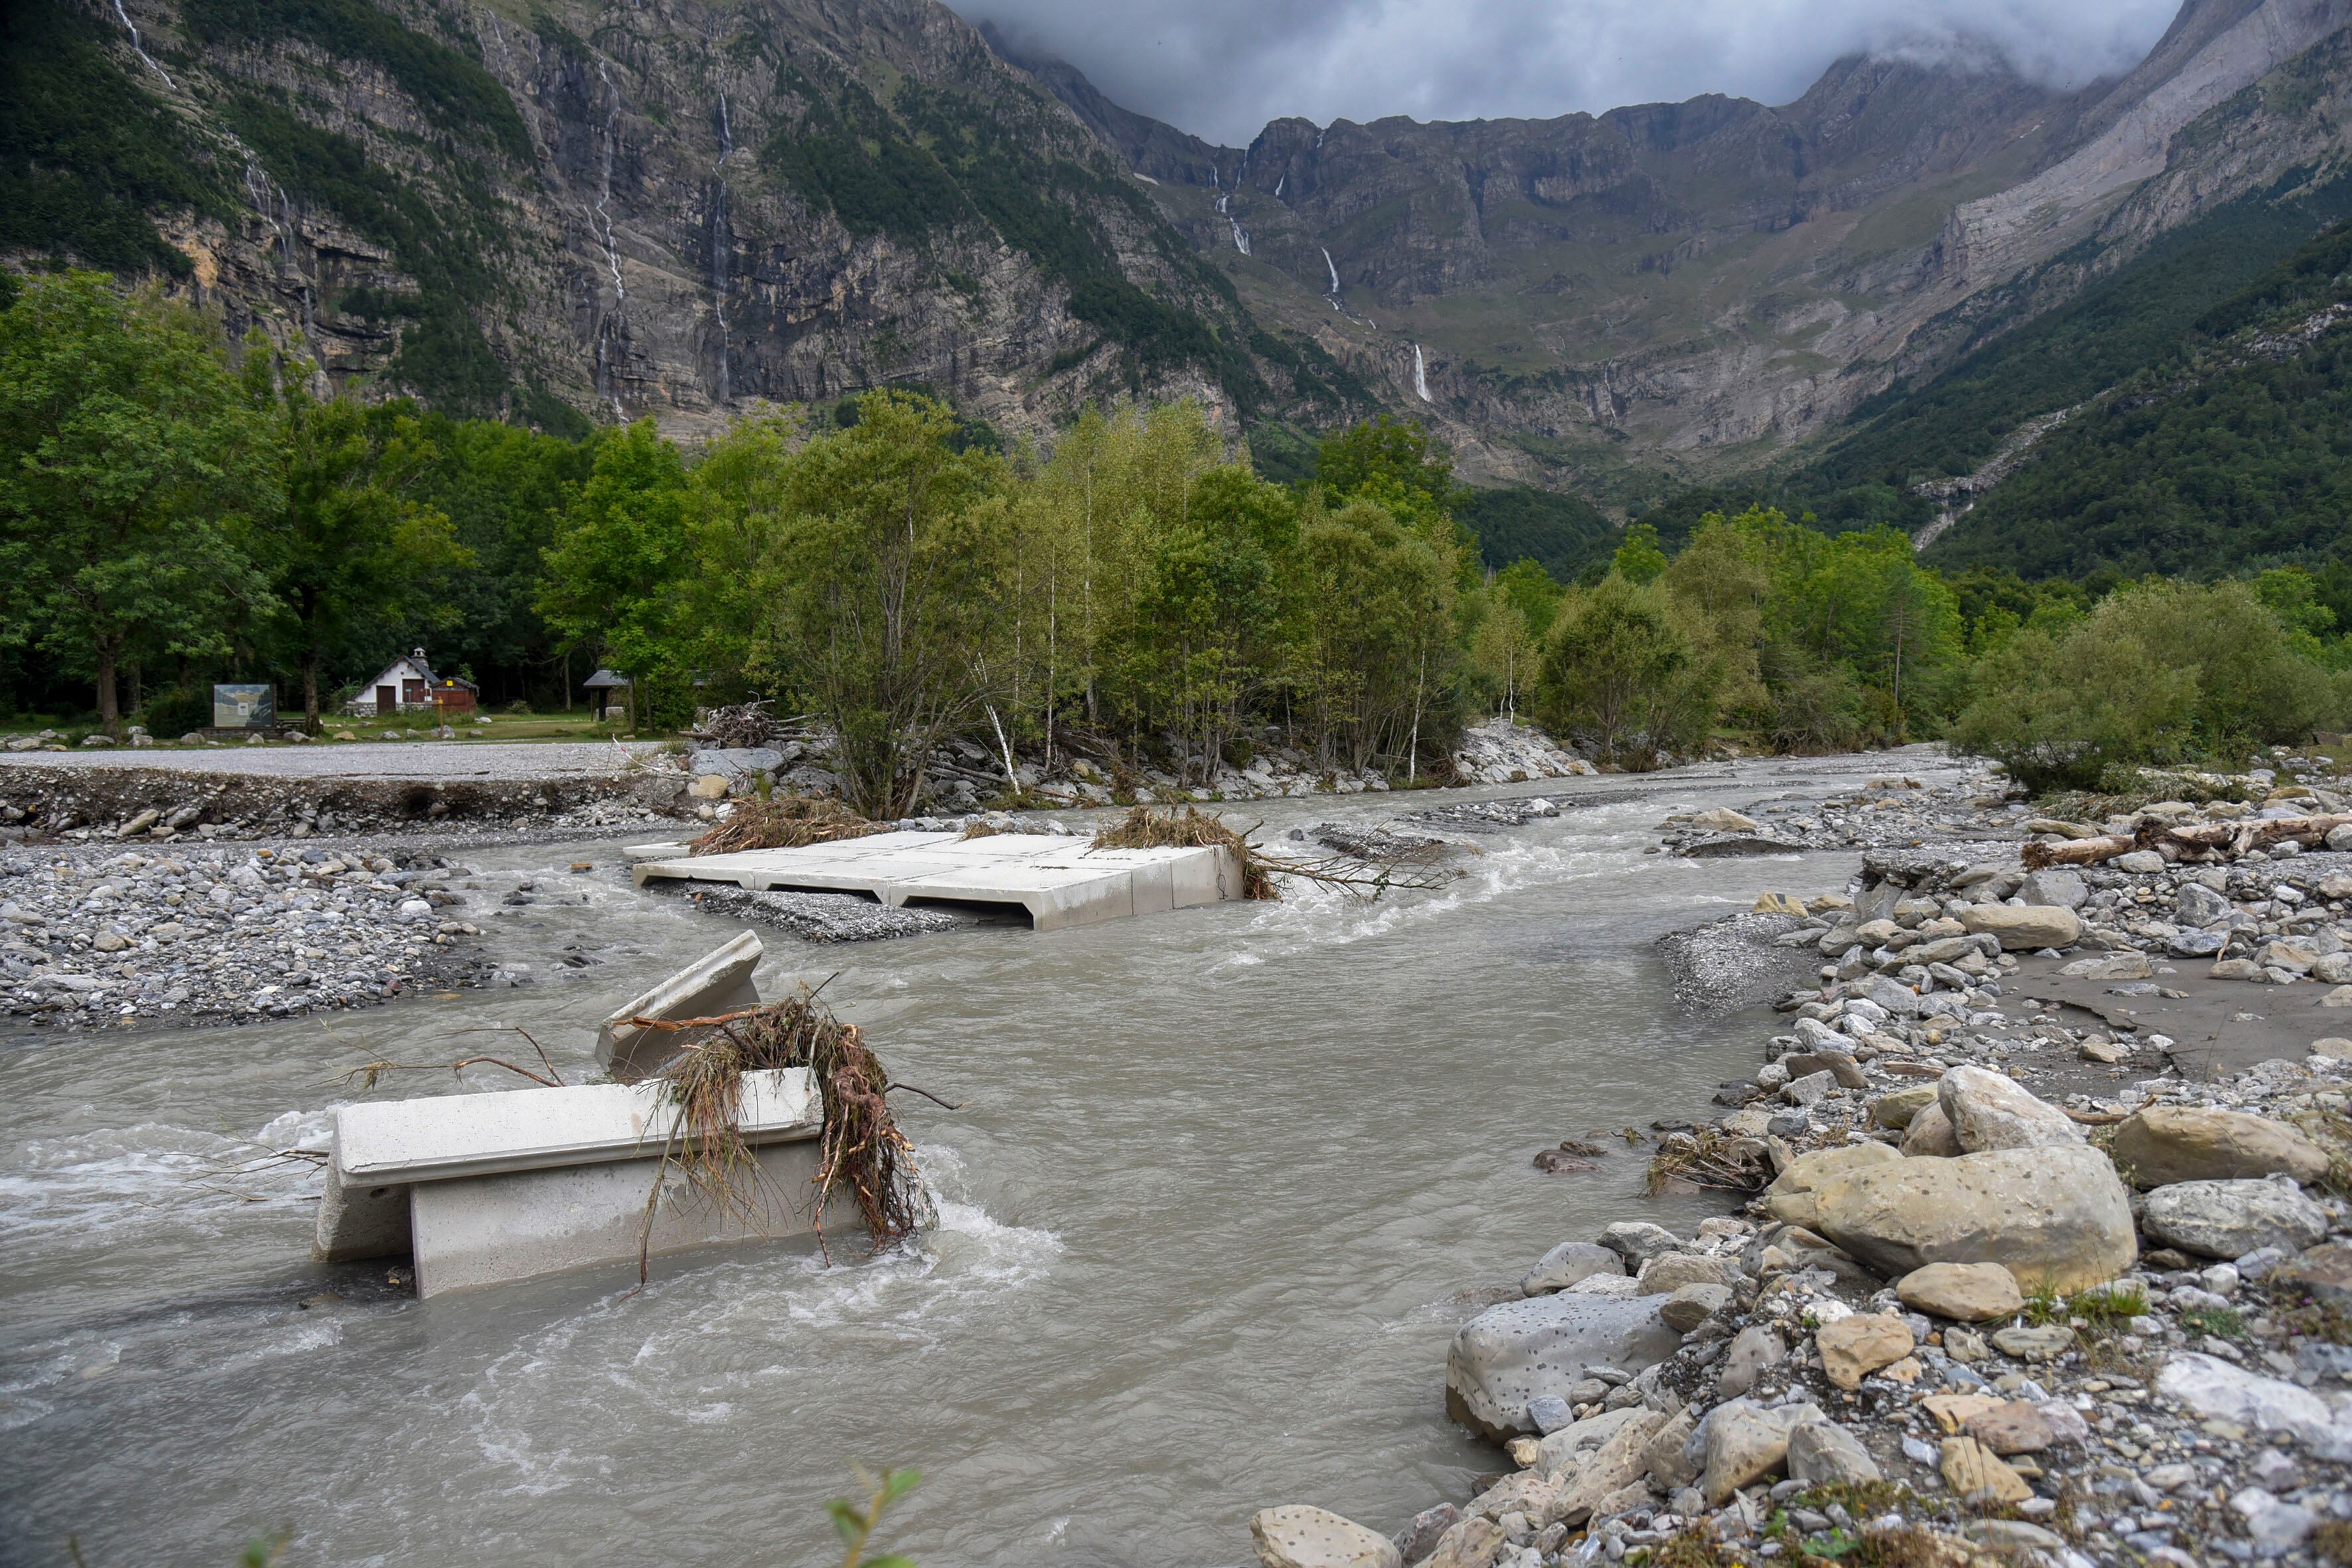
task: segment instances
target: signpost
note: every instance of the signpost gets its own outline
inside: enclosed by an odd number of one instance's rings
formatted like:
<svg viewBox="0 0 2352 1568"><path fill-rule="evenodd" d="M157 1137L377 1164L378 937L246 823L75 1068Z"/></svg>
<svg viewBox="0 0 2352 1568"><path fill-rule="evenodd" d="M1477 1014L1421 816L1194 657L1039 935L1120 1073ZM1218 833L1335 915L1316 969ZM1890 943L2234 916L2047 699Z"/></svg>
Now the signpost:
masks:
<svg viewBox="0 0 2352 1568"><path fill-rule="evenodd" d="M276 727L274 686L264 684L215 684L213 688L213 729L269 731Z"/></svg>

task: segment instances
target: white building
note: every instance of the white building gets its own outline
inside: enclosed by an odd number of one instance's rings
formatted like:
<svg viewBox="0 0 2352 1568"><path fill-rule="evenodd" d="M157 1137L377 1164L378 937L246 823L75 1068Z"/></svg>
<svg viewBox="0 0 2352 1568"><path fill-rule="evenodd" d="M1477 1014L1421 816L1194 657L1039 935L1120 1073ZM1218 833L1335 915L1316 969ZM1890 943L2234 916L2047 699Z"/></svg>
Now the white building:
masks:
<svg viewBox="0 0 2352 1568"><path fill-rule="evenodd" d="M478 702L478 689L473 682L457 678L435 675L421 647L393 661L373 680L362 686L343 709L347 714L362 717L389 717L404 712L446 710L473 711Z"/></svg>

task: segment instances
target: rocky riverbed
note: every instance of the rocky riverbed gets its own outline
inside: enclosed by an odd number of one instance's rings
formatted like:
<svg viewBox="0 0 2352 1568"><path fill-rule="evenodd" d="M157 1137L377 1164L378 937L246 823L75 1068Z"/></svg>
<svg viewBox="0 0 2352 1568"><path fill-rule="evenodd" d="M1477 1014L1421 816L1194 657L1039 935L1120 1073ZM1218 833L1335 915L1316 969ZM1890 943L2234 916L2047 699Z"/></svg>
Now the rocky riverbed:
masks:
<svg viewBox="0 0 2352 1568"><path fill-rule="evenodd" d="M1718 1189L1738 1208L1676 1235L1634 1214L1529 1260L1519 1295L1462 1327L1444 1369L1448 1411L1508 1458L1466 1499L1437 1502L1391 1539L1306 1504L1268 1508L1252 1524L1268 1568L1533 1568L1607 1561L1693 1567L1817 1558L1899 1567L2352 1561L2352 828L2327 788L2275 789L2270 773L2222 782L2239 800L2164 801L2094 823L2040 816L1983 775L1936 793L1891 778L1816 810L1707 807L1665 824L1665 853L1743 838L1783 848L1864 845L1864 875L1843 889L1766 897L1756 912L1678 939L1670 962L1689 1001L1736 1005L1774 990L1788 1025L1765 1043L1753 1078L1723 1087L1717 1122L1654 1130L1652 1182L1662 1190ZM1570 1144L1537 1158L1569 1181L1595 1167Z"/></svg>

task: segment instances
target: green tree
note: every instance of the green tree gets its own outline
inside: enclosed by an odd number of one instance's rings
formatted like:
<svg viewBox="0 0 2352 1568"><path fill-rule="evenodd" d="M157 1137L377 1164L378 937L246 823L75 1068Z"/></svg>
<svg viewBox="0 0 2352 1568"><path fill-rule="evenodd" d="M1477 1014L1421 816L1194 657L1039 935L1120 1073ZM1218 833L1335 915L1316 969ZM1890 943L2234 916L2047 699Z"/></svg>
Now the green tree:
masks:
<svg viewBox="0 0 2352 1568"><path fill-rule="evenodd" d="M280 386L262 393L274 416L277 482L270 493L278 505L260 523L273 569L273 586L300 677L306 729L316 734L320 727L319 677L322 660L362 628L390 627L404 637L413 619L426 611L437 574L470 564L471 558L457 542L446 515L415 499L415 490L430 457L413 413L402 407L371 411L343 398L314 399L305 384L313 366L303 361L285 367ZM248 343L249 363L267 363L258 342Z"/></svg>
<svg viewBox="0 0 2352 1568"><path fill-rule="evenodd" d="M536 605L551 630L566 647L589 652L630 674L632 710L650 700L649 684L676 668L665 611L675 581L690 567L688 542L688 489L684 465L676 448L660 437L652 420L646 418L604 438L597 447L591 477L562 514L553 542L543 553L544 577Z"/></svg>
<svg viewBox="0 0 2352 1568"><path fill-rule="evenodd" d="M904 816L920 794L929 753L941 740L978 717L999 689L1001 672L985 655L1000 628L999 600L1011 552L1003 460L991 452L955 449L956 416L940 403L906 394L873 393L862 398L856 427L810 442L793 462L781 498L782 511L775 542L778 591L772 642L782 668L836 729L845 792L858 808L874 816Z"/></svg>
<svg viewBox="0 0 2352 1568"><path fill-rule="evenodd" d="M2028 626L1987 658L1979 671L1976 694L1953 724L1952 741L1962 749L1992 757L2029 789L2101 787L2119 765L2179 758L2193 751L2197 681L2195 672L2166 666L2129 630L2096 636L2083 625L2062 634Z"/></svg>
<svg viewBox="0 0 2352 1568"><path fill-rule="evenodd" d="M1574 736L1605 759L1642 769L1654 767L1664 751L1702 743L1712 727L1719 670L1703 657L1678 620L1671 596L1657 585L1637 585L1612 573L1601 584L1570 599L1545 648L1539 688L1540 715L1556 731Z"/></svg>
<svg viewBox="0 0 2352 1568"><path fill-rule="evenodd" d="M1543 566L1532 560L1521 559L1496 573L1493 582L1498 597L1518 612L1528 633L1539 639L1549 630L1567 592Z"/></svg>
<svg viewBox="0 0 2352 1568"><path fill-rule="evenodd" d="M1637 586L1654 581L1666 568L1669 560L1661 547L1656 529L1648 523L1635 523L1627 529L1625 536L1615 552L1612 563L1613 570L1627 582Z"/></svg>
<svg viewBox="0 0 2352 1568"><path fill-rule="evenodd" d="M102 275L77 272L30 279L0 321L0 584L13 637L37 636L41 646L93 680L100 721L112 731L121 721L118 675L126 654L143 645L181 657L226 656L230 628L268 606L268 586L252 553L251 518L278 505L265 424L240 392L215 323L150 289L121 293Z"/></svg>

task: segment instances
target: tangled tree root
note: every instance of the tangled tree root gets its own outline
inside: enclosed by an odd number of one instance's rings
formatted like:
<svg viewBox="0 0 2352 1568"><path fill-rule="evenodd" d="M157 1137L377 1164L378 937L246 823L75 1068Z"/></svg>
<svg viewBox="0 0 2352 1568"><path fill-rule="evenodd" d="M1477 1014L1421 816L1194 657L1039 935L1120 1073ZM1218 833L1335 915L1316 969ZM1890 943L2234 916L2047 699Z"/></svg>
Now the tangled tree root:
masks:
<svg viewBox="0 0 2352 1568"><path fill-rule="evenodd" d="M1343 888L1370 901L1392 888L1436 888L1451 880L1454 873L1431 865L1373 865L1344 856L1311 860L1294 860L1267 855L1220 818L1192 806L1159 813L1138 805L1122 818L1095 834L1093 848L1218 847L1233 851L1243 868L1243 898L1278 901L1281 896L1273 878L1279 874Z"/></svg>
<svg viewBox="0 0 2352 1568"><path fill-rule="evenodd" d="M1646 1192L1654 1196L1672 1181L1685 1181L1699 1187L1742 1193L1759 1192L1772 1177L1761 1141L1727 1134L1720 1127L1709 1126L1691 1131L1672 1132L1663 1142L1646 1174Z"/></svg>
<svg viewBox="0 0 2352 1568"><path fill-rule="evenodd" d="M783 796L765 801L748 799L738 803L730 816L691 841L690 853L697 857L758 849L793 848L891 831L890 825L873 823L835 800L818 797Z"/></svg>
<svg viewBox="0 0 2352 1568"><path fill-rule="evenodd" d="M806 989L781 1002L716 1018L667 1021L633 1020L669 1030L711 1026L715 1032L689 1046L659 1076L680 1109L647 1205L646 1241L668 1170L680 1170L709 1200L756 1230L761 1169L740 1130L742 1075L748 1071L809 1067L822 1100L824 1123L814 1200L821 1247L824 1205L845 1192L852 1199L876 1251L917 1231L928 1213L911 1149L884 1098L894 1085L856 1026L840 1022Z"/></svg>

